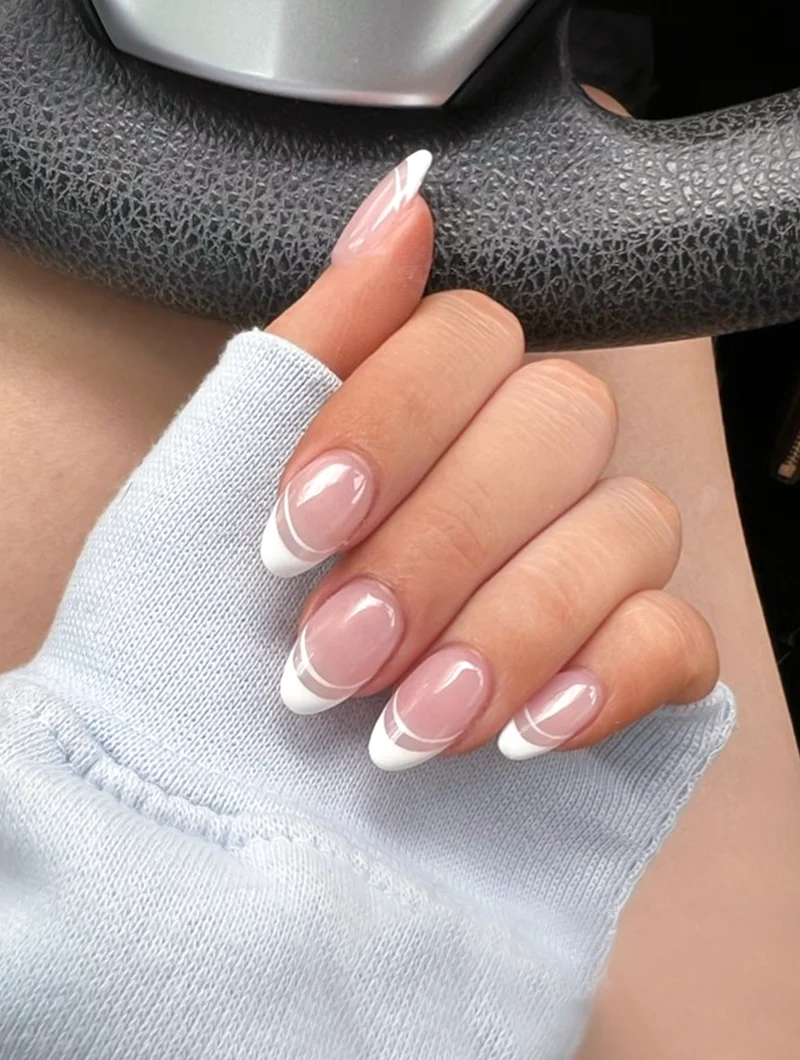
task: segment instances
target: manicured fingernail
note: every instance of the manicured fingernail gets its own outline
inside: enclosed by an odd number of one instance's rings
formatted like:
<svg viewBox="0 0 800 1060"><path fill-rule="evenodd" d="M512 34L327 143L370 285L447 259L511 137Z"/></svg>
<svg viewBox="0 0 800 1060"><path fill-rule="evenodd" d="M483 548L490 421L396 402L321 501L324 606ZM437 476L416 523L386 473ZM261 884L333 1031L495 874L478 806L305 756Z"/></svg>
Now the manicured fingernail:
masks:
<svg viewBox="0 0 800 1060"><path fill-rule="evenodd" d="M334 265L347 264L364 255L374 252L398 218L418 193L432 162L432 154L425 149L412 154L401 163L378 184L360 206L343 231L332 252L332 261Z"/></svg>
<svg viewBox="0 0 800 1060"><path fill-rule="evenodd" d="M325 601L304 626L285 666L280 689L282 700L289 709L298 714L314 714L328 709L350 697L376 674L397 648L404 631L403 615L398 601L390 590L372 579L355 579Z"/></svg>
<svg viewBox="0 0 800 1060"><path fill-rule="evenodd" d="M541 689L515 716L503 729L498 739L498 748L505 757L512 760L523 760L542 754L559 746L582 730L597 717L605 702L606 696L604 686L594 674L584 669L573 669L559 674Z"/></svg>
<svg viewBox="0 0 800 1060"><path fill-rule="evenodd" d="M384 770L395 771L407 769L435 756L452 744L464 731L475 716L487 703L491 690L491 676L488 664L481 654L463 646L449 646L438 651L423 661L399 686L377 721L369 743L369 753L373 763Z"/></svg>
<svg viewBox="0 0 800 1060"><path fill-rule="evenodd" d="M339 550L358 528L369 511L375 493L373 473L367 463L360 457L350 451L338 450L323 454L293 477L279 498L266 526L261 543L261 558L266 567L278 577L292 577L312 568Z"/></svg>

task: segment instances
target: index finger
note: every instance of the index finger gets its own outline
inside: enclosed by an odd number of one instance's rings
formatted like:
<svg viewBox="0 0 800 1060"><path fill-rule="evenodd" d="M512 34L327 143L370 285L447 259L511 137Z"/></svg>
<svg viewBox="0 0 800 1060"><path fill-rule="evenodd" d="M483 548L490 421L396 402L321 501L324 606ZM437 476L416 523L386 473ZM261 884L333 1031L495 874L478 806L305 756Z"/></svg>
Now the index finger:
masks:
<svg viewBox="0 0 800 1060"><path fill-rule="evenodd" d="M325 364L343 380L410 317L422 296L429 275L433 250L433 223L430 211L418 193L432 160L429 151L417 151L395 168L373 189L348 223L333 251L331 264L306 294L267 327L267 331L289 340Z"/></svg>

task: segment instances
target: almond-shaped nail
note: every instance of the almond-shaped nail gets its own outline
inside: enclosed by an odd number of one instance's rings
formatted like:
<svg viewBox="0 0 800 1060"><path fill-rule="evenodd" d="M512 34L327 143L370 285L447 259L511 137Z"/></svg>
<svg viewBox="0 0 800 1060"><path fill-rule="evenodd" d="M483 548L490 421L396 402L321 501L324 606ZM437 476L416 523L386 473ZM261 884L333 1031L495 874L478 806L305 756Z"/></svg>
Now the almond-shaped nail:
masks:
<svg viewBox="0 0 800 1060"><path fill-rule="evenodd" d="M560 746L585 728L598 716L606 700L605 687L595 675L584 669L572 669L559 674L550 681L525 705L503 729L498 739L498 748L506 758L517 761L540 755Z"/></svg>
<svg viewBox="0 0 800 1060"><path fill-rule="evenodd" d="M365 255L375 252L396 221L418 193L432 163L432 154L426 150L419 150L408 157L381 181L363 202L344 229L332 252L332 262L336 265L347 264Z"/></svg>
<svg viewBox="0 0 800 1060"><path fill-rule="evenodd" d="M285 488L269 518L261 543L261 557L265 566L275 575L288 578L309 570L338 551L355 532L368 514L375 494L374 474L366 461L357 454L344 450L326 452L310 463L293 477Z"/></svg>
<svg viewBox="0 0 800 1060"><path fill-rule="evenodd" d="M373 763L382 769L390 771L404 770L424 762L443 751L459 737L488 701L491 691L491 676L488 663L478 651L456 645L443 648L428 657L401 683L378 719L369 742L369 753Z"/></svg>
<svg viewBox="0 0 800 1060"><path fill-rule="evenodd" d="M305 624L285 665L280 689L282 701L293 712L306 715L324 711L347 699L374 677L398 647L404 631L404 622L400 604L390 589L375 580L361 578L350 582L327 599Z"/></svg>

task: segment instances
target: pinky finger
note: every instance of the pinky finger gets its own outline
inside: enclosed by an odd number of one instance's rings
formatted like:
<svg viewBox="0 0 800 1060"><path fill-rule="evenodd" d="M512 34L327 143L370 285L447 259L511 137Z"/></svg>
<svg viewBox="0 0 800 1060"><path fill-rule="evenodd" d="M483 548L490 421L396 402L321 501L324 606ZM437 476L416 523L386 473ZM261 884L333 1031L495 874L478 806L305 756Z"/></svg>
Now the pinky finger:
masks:
<svg viewBox="0 0 800 1060"><path fill-rule="evenodd" d="M503 729L498 740L498 747L508 759L523 760L557 748L570 750L589 746L628 726L666 703L690 703L710 693L718 679L719 667L715 641L708 623L692 606L666 592L648 591L629 596L604 622L568 665L526 704Z"/></svg>

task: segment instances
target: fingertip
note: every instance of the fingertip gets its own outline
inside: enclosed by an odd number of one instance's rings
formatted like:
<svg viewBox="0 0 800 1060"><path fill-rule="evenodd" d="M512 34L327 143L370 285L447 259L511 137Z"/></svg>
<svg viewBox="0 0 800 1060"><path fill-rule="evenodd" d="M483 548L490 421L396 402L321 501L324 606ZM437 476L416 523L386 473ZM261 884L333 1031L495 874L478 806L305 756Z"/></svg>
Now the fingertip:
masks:
<svg viewBox="0 0 800 1060"><path fill-rule="evenodd" d="M427 201L422 195L418 194L410 205L403 223L398 226L398 235L402 235L411 249L416 249L421 260L429 264L432 257L434 237L434 221L431 209Z"/></svg>
<svg viewBox="0 0 800 1060"><path fill-rule="evenodd" d="M414 308L422 297L427 283L432 264L434 244L434 221L429 205L421 195L417 195L407 208L404 216L400 219L392 232L386 239L382 254L385 260L380 269L390 267L396 287L392 295L400 305L402 300L408 300ZM341 266L350 272L352 266ZM331 270L335 271L338 266L332 265Z"/></svg>
<svg viewBox="0 0 800 1060"><path fill-rule="evenodd" d="M356 259L335 259L304 296L270 324L267 330L286 339L317 358L343 380L408 320L420 302L426 286L433 258L434 224L429 205L417 194L407 205L376 247Z"/></svg>
<svg viewBox="0 0 800 1060"><path fill-rule="evenodd" d="M390 255L399 228L405 220L410 209L417 199L432 162L432 156L429 150L418 150L407 157L384 177L365 198L343 229L332 250L331 261L334 266L360 264L365 258Z"/></svg>

